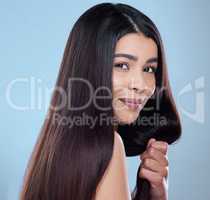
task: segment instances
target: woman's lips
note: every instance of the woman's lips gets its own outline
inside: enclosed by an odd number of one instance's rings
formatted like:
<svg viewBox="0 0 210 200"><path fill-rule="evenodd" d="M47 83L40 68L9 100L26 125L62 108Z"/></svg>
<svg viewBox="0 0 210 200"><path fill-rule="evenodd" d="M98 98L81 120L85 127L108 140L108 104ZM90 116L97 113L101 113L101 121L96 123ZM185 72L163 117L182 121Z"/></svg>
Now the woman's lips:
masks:
<svg viewBox="0 0 210 200"><path fill-rule="evenodd" d="M128 107L132 109L135 109L139 108L142 104L142 103L141 99L132 99L124 98L120 98L121 101Z"/></svg>

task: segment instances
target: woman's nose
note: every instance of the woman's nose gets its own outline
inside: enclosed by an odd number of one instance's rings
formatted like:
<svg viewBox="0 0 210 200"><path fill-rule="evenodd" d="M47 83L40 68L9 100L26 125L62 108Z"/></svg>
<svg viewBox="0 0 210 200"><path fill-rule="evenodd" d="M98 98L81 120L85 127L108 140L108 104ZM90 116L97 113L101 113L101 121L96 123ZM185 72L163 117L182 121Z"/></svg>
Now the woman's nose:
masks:
<svg viewBox="0 0 210 200"><path fill-rule="evenodd" d="M143 75L139 73L134 73L136 74L133 74L129 81L129 89L134 90L138 93L142 93L146 91L148 88L147 82L146 81Z"/></svg>

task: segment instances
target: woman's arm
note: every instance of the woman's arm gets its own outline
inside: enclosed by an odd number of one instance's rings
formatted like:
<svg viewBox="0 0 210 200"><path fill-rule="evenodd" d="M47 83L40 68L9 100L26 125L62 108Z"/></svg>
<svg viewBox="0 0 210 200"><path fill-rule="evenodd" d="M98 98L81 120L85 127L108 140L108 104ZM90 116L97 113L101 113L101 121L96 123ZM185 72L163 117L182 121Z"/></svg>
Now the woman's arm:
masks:
<svg viewBox="0 0 210 200"><path fill-rule="evenodd" d="M114 134L114 142L113 153L112 158L106 171L102 179L97 188L96 195L96 200L131 200L131 196L128 183L127 169L126 166L126 158L124 146L123 142L120 136L116 131Z"/></svg>

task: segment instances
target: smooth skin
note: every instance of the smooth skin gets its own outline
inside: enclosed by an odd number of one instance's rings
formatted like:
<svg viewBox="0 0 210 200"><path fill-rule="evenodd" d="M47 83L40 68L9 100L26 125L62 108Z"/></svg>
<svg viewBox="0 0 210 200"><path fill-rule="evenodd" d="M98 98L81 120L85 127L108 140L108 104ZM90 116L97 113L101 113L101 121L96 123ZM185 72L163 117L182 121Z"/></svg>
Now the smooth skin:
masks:
<svg viewBox="0 0 210 200"><path fill-rule="evenodd" d="M113 83L113 103L114 117L117 119L118 123L125 124L129 124L135 121L138 117L142 108L155 91L156 84L155 75L155 71L158 67L157 58L158 53L156 43L151 39L146 37L141 33L129 33L122 37L117 43L115 50L115 55L113 63L113 75L112 79ZM147 179L151 185L151 200L168 200L168 187L167 183L168 171L168 160L167 158L168 144L151 138L148 143L146 150L140 155L141 163L141 167L138 176ZM131 200L129 189L127 174L125 149L120 135L115 130L115 144L113 150L113 155L109 166L98 188L96 200ZM142 107L135 110L128 108L119 98L140 98L144 100Z"/></svg>
<svg viewBox="0 0 210 200"><path fill-rule="evenodd" d="M96 200L131 200L131 199L128 182L128 178L126 164L126 157L123 142L119 134L115 131L114 136L114 142L113 153L112 158L106 171L100 183L97 188L96 195Z"/></svg>
<svg viewBox="0 0 210 200"><path fill-rule="evenodd" d="M157 67L157 61L150 61L157 59L157 47L155 43L152 39L144 37L142 34L131 33L122 37L117 43L115 51L114 63L112 76L113 84L113 106L114 114L117 119L120 123L124 123L129 124L136 120L139 115L141 108L134 110L128 108L119 98L134 98L139 99L139 98L144 100L143 106L145 105L147 100L151 97L155 90L156 84L155 76L154 71ZM125 55L129 55L129 57Z"/></svg>

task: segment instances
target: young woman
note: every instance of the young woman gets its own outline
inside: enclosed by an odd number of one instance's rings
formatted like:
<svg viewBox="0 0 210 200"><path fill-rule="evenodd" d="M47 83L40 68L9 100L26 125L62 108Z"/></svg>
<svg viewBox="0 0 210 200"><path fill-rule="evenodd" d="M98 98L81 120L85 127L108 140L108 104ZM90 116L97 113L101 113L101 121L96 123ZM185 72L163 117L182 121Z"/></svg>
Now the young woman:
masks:
<svg viewBox="0 0 210 200"><path fill-rule="evenodd" d="M152 21L138 10L128 5L122 4L102 3L91 8L81 15L73 27L67 42L48 113L30 160L26 173L20 198L22 200L127 200L132 199L147 200L167 200L167 186L166 182L168 169L167 150L167 144L172 144L181 136L181 126L179 116L176 109L169 83L163 45L158 30ZM129 191L125 160L125 156L136 156L141 155L142 162L138 170L136 180L136 186L131 196Z"/></svg>

